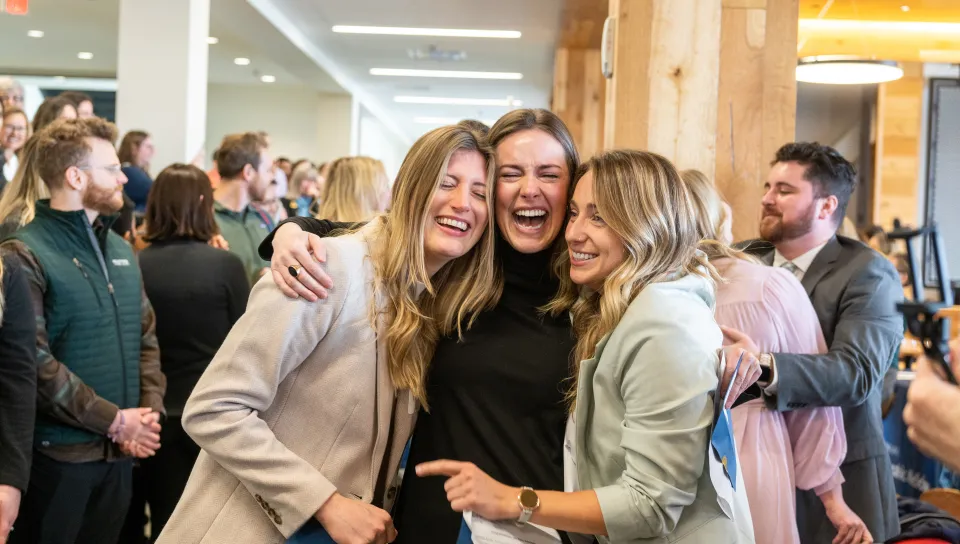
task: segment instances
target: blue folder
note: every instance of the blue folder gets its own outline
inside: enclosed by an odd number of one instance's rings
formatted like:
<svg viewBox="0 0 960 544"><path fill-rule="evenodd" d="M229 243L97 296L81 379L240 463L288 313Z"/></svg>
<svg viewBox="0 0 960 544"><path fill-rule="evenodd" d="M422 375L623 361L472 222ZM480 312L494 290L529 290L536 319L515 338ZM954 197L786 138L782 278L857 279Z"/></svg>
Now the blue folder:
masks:
<svg viewBox="0 0 960 544"><path fill-rule="evenodd" d="M287 544L336 544L330 535L316 519L311 518L306 524L287 540Z"/></svg>
<svg viewBox="0 0 960 544"><path fill-rule="evenodd" d="M715 408L716 420L711 438L711 448L718 461L723 465L724 471L734 490L736 490L737 458L732 420L730 410L725 407L733 385L733 380L723 395L717 394L715 398ZM737 361L733 376L736 376L742 363L743 353Z"/></svg>

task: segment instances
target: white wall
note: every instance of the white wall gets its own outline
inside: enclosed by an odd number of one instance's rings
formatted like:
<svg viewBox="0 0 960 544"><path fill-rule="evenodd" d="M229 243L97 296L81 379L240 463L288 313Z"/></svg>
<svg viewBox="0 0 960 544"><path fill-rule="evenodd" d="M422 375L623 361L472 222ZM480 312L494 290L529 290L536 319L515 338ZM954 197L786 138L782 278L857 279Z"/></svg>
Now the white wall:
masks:
<svg viewBox="0 0 960 544"><path fill-rule="evenodd" d="M357 154L368 156L381 160L384 164L391 183L395 178L406 154L410 147L399 139L365 108L361 107L358 118L359 132Z"/></svg>
<svg viewBox="0 0 960 544"><path fill-rule="evenodd" d="M350 109L352 101L349 95L336 95L320 93L310 89L297 87L249 86L210 84L208 88L207 139L207 159L225 135L239 132L264 130L270 135L273 156L285 156L294 161L304 157L320 163L349 153L351 133Z"/></svg>

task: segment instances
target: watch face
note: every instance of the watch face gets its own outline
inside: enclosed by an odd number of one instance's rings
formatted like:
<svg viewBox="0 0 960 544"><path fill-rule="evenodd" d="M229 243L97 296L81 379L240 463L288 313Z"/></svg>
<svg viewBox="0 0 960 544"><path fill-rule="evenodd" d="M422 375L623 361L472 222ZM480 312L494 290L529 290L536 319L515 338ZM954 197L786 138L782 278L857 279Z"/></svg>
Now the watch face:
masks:
<svg viewBox="0 0 960 544"><path fill-rule="evenodd" d="M534 490L527 488L521 490L519 497L519 501L522 507L526 509L535 509L539 507L539 498Z"/></svg>

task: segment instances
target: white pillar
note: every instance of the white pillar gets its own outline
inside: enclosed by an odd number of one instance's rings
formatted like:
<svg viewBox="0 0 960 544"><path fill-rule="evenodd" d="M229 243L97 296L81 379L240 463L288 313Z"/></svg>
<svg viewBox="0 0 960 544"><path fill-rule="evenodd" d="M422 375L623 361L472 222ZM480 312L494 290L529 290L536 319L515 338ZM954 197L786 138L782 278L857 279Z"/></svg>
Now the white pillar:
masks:
<svg viewBox="0 0 960 544"><path fill-rule="evenodd" d="M191 162L204 145L210 150L220 142L205 143L207 94L210 0L120 0L117 81L116 117L121 136L130 130L143 130L151 134L156 150L151 169L154 176L164 167L175 162Z"/></svg>

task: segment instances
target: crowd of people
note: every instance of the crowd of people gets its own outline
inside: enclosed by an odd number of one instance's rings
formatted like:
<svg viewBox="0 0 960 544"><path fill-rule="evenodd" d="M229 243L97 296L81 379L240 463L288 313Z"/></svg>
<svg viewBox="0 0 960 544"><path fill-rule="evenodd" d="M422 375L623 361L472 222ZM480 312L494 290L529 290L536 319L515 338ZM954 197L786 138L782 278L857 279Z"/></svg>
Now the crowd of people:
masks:
<svg viewBox="0 0 960 544"><path fill-rule="evenodd" d="M254 131L226 136L215 151L210 173L193 164L166 164L152 180L153 143L147 131L130 131L117 146L116 126L96 116L88 96L71 92L47 99L31 121L22 110L22 88L0 85L3 106L2 285L0 340L0 543L215 543L310 542L452 544L480 517L554 529L561 542L885 543L900 533L893 476L882 432L882 397L905 331L895 303L903 298L903 282L884 251L838 233L857 180L853 166L832 148L811 142L786 143L777 151L757 202L761 239L733 242L731 209L708 177L648 151L613 149L582 161L566 125L549 110L514 109L489 128L471 120L431 130L414 143L393 182L375 158L345 157L320 165L273 156L268 134ZM917 394L907 414L919 445L942 455L954 455L926 425L928 403ZM922 361L921 387L942 394L942 376Z"/></svg>

